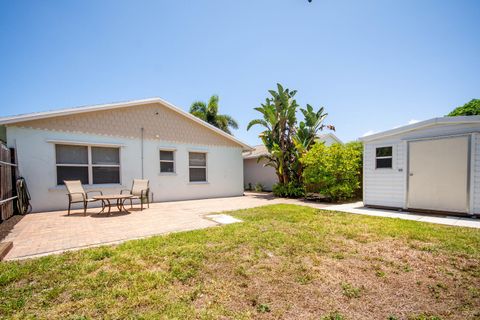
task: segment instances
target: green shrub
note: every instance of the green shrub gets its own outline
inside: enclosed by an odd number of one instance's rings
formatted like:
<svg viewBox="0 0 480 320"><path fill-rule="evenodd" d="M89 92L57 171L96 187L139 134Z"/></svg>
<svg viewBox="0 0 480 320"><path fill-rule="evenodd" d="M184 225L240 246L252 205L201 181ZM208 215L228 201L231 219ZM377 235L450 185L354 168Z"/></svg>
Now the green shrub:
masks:
<svg viewBox="0 0 480 320"><path fill-rule="evenodd" d="M261 183L257 183L255 186L255 191L260 192L262 192L264 189L263 185Z"/></svg>
<svg viewBox="0 0 480 320"><path fill-rule="evenodd" d="M298 184L299 183L291 182L287 184L277 184L273 185L273 194L278 197L295 198L300 198L304 196L305 194L305 190L303 186Z"/></svg>
<svg viewBox="0 0 480 320"><path fill-rule="evenodd" d="M340 144L334 144L330 146L326 146L322 143L315 144L303 157L302 162L304 166L303 177L305 188L308 192L318 193L330 200L335 201L352 199L361 195L362 185L362 165L363 145L359 142L352 142L344 145Z"/></svg>

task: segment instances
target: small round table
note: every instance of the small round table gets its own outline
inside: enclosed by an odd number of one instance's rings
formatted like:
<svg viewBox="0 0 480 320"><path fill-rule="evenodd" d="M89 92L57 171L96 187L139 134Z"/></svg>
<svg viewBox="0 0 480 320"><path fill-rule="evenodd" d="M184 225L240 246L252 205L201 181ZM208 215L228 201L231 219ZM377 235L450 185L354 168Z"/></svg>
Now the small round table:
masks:
<svg viewBox="0 0 480 320"><path fill-rule="evenodd" d="M112 200L116 201L116 206L120 212L125 211L123 212L129 213L129 211L125 208L124 204L126 200L131 198L133 197L132 195L124 194L116 194L112 195L105 195L93 196L93 199L102 201L102 209L98 214L104 212L106 207L108 206L108 212L106 213L110 214L113 203L111 203Z"/></svg>

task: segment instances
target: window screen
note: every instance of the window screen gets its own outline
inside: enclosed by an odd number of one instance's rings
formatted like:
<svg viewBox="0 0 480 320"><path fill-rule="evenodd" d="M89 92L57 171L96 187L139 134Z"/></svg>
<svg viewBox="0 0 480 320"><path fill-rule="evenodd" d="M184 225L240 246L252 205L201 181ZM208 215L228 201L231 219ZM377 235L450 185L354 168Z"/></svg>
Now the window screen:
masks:
<svg viewBox="0 0 480 320"><path fill-rule="evenodd" d="M175 171L174 158L174 151L164 150L160 150L160 172L163 173L174 173Z"/></svg>
<svg viewBox="0 0 480 320"><path fill-rule="evenodd" d="M377 169L382 168L392 168L393 162L393 148L390 146L386 147L382 147L376 148L376 157L375 162L376 160L376 167Z"/></svg>
<svg viewBox="0 0 480 320"><path fill-rule="evenodd" d="M84 184L120 183L120 167L119 148L86 146L68 145L60 145L55 145L56 155L57 179L57 184L60 185L64 184L64 180L79 180Z"/></svg>
<svg viewBox="0 0 480 320"><path fill-rule="evenodd" d="M56 164L88 164L88 147L84 146L62 145L56 145Z"/></svg>
<svg viewBox="0 0 480 320"><path fill-rule="evenodd" d="M189 172L190 182L206 182L207 180L206 154L207 153L190 152L189 155Z"/></svg>

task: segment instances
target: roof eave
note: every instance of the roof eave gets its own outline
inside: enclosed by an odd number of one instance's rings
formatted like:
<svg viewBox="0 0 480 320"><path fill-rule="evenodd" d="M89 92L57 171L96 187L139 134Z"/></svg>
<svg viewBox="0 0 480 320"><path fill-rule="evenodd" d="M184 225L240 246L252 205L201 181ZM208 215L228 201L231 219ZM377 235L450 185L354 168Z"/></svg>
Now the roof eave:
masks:
<svg viewBox="0 0 480 320"><path fill-rule="evenodd" d="M45 112L0 118L0 125L7 125L22 122L42 119L60 116L78 114L82 113L107 110L135 106L152 103L158 103L178 113L203 126L204 126L241 146L243 151L248 151L253 150L253 148L227 133L186 112L170 103L160 98L152 98L148 99L145 99L119 103L107 104L83 107L66 109L54 111Z"/></svg>
<svg viewBox="0 0 480 320"><path fill-rule="evenodd" d="M431 126L442 124L459 124L480 123L480 116L460 116L456 117L444 117L434 118L416 123L400 127L359 138L359 141L367 142L384 138L391 136L400 134Z"/></svg>

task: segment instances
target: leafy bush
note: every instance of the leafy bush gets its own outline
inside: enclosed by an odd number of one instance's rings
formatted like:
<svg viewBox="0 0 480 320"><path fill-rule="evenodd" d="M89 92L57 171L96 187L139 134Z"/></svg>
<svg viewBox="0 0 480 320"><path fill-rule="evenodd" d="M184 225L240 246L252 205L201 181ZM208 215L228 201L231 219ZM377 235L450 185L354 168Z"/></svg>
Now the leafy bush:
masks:
<svg viewBox="0 0 480 320"><path fill-rule="evenodd" d="M280 183L273 185L273 194L278 197L295 198L299 198L304 196L305 194L305 190L303 186L304 185L298 185L300 184L294 182L290 182L286 184L280 184Z"/></svg>
<svg viewBox="0 0 480 320"><path fill-rule="evenodd" d="M447 116L465 116L476 115L480 115L480 99L472 99L471 101L467 103L462 106L458 107L448 114Z"/></svg>
<svg viewBox="0 0 480 320"><path fill-rule="evenodd" d="M362 185L362 163L363 145L359 142L352 142L344 145L338 144L334 144L330 146L326 146L322 143L315 144L312 149L308 151L302 159L302 162L304 166L303 177L305 188L308 192L312 192L319 193L330 200L335 201L352 199L361 195Z"/></svg>
<svg viewBox="0 0 480 320"><path fill-rule="evenodd" d="M264 190L264 186L260 183L257 183L255 186L255 191L260 192L262 192Z"/></svg>

